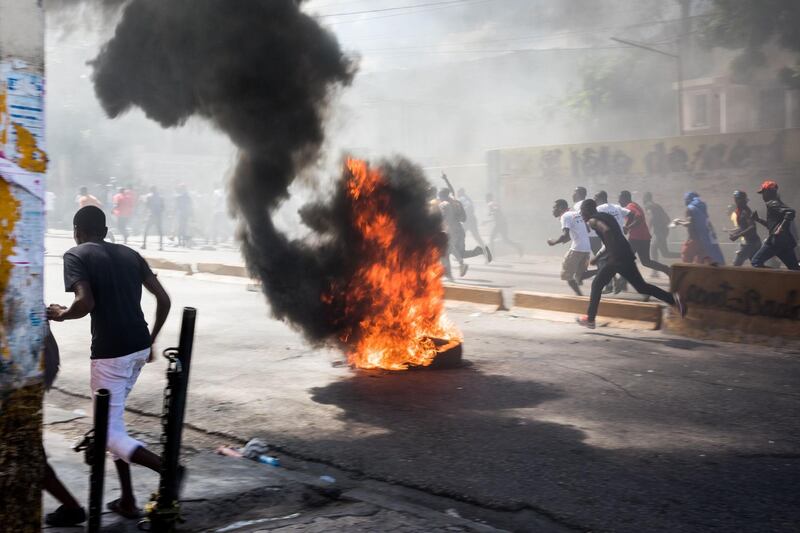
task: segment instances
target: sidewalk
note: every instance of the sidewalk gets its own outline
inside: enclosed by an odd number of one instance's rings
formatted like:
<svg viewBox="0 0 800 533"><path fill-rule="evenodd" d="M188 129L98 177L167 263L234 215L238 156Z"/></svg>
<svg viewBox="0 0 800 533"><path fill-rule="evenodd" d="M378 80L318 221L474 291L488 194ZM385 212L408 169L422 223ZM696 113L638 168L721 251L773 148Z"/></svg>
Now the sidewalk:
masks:
<svg viewBox="0 0 800 533"><path fill-rule="evenodd" d="M353 532L358 531L447 532L492 532L500 530L461 518L454 510L444 513L373 490L366 489L359 483L340 478L333 484L320 480L319 476L288 468L267 466L247 460L221 456L213 452L207 441L199 442L186 433L182 462L186 465L188 474L182 498L182 514L186 522L180 526L180 531L248 532L263 531ZM83 461L83 455L72 451L71 446L90 426L89 401L54 392L46 397L44 439L49 461L62 481L83 505L87 506L89 468ZM140 508L158 486L158 477L146 469L133 467L134 486ZM137 520L127 520L107 511L102 516L103 531L138 532ZM104 503L117 498L119 491L113 462L107 457ZM143 432L137 432L133 435L158 452L157 420L151 420ZM54 511L58 504L51 496L45 495L43 501L44 514ZM128 413L127 418L137 430L142 428L140 417ZM79 528L53 528L43 525L47 532L75 532Z"/></svg>

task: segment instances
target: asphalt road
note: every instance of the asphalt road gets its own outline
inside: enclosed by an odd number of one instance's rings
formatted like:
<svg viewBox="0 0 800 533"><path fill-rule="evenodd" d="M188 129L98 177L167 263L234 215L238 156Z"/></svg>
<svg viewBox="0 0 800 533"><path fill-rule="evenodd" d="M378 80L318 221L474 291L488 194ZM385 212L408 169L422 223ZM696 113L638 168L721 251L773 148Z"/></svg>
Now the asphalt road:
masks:
<svg viewBox="0 0 800 533"><path fill-rule="evenodd" d="M308 346L295 330L272 319L260 293L247 292L243 281L162 273L161 278L173 298L174 311L163 333L162 347L176 343L182 305L198 307L198 323L187 421L201 428L247 437L259 436L299 457L333 464L356 475L391 481L508 512L535 512L571 529L586 531L795 531L800 520L800 351L694 341L651 332L600 329L590 332L569 325L521 318L506 312L488 314L462 308L450 309L450 317L464 330L466 366L456 370L389 373L350 370L336 351ZM87 393L89 322L84 320L52 327L62 349L61 389ZM131 406L155 413L161 412L164 362L148 365L130 399ZM59 250L70 244L64 239L48 239L46 302L69 302L63 291ZM509 262L516 270L533 272L537 266ZM153 315L153 299L145 297L146 315ZM548 279L535 273L524 279Z"/></svg>

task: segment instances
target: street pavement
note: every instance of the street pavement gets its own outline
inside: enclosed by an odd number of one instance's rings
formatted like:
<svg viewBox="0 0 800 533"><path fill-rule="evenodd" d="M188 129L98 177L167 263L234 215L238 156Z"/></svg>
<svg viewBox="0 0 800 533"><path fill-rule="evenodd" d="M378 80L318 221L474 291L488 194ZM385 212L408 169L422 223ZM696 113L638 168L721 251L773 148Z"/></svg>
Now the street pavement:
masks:
<svg viewBox="0 0 800 533"><path fill-rule="evenodd" d="M800 519L800 360L797 346L779 349L715 342L700 342L656 332L609 329L582 330L573 325L528 319L509 312L486 313L461 306L449 310L449 316L463 331L466 366L453 370L396 372L360 371L348 368L337 350L309 346L293 328L272 318L261 294L246 290L246 280L211 276L188 276L164 271L159 276L173 298L173 311L160 341L161 348L176 344L182 306L196 306L198 317L187 420L193 429L244 439L257 436L275 445L286 458L334 468L351 478L391 484L469 506L476 517L492 516L491 526L521 531L559 530L639 532L740 531L795 531ZM526 258L498 258L497 273L482 265L468 282L568 293L558 276L558 258ZM52 325L63 353L59 389L87 395L89 320ZM161 361L147 366L128 404L141 412L160 413L165 363ZM46 302L69 303L63 288L60 253L71 243L56 235L47 240ZM236 261L235 250L163 253L175 260L226 254ZM154 314L152 298L143 298L147 316Z"/></svg>

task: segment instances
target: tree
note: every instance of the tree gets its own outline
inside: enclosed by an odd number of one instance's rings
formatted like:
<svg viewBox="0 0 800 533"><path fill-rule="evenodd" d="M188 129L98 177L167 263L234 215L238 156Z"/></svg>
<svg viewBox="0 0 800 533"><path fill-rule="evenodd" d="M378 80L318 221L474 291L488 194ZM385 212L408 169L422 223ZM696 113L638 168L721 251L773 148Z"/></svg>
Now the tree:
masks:
<svg viewBox="0 0 800 533"><path fill-rule="evenodd" d="M742 82L752 75L753 71L766 63L766 57L763 50L766 45L773 43L798 55L798 63L792 68L784 68L780 74L780 79L786 84L794 88L800 88L800 3L796 0L712 0L711 7L702 29L703 38L707 45L742 51L731 64L733 77Z"/></svg>

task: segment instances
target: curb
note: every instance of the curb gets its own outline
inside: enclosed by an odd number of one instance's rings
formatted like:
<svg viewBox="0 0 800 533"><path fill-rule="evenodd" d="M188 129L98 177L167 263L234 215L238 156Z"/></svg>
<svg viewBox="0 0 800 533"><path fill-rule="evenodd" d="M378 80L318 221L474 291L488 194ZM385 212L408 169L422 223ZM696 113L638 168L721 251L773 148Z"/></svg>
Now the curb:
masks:
<svg viewBox="0 0 800 533"><path fill-rule="evenodd" d="M215 263L197 263L197 273L203 273L251 278L251 277L244 266Z"/></svg>
<svg viewBox="0 0 800 533"><path fill-rule="evenodd" d="M444 283L444 298L447 300L453 300L491 306L498 310L506 310L503 298L502 290L475 286L457 285Z"/></svg>
<svg viewBox="0 0 800 533"><path fill-rule="evenodd" d="M660 329L662 322L662 307L656 303L637 302L617 299L602 299L598 312L599 317L639 322L650 324L653 329ZM585 314L588 306L589 298L576 296L522 291L514 293L513 306L517 307L564 313Z"/></svg>
<svg viewBox="0 0 800 533"><path fill-rule="evenodd" d="M187 263L178 263L168 260L160 258L146 257L146 261L151 268L157 269L181 271L186 273L188 275L192 275L193 271L191 265Z"/></svg>

